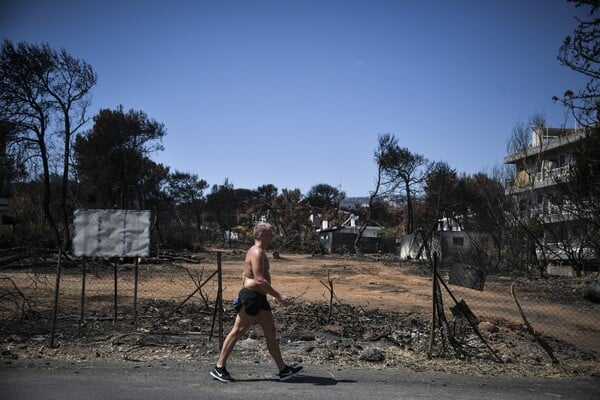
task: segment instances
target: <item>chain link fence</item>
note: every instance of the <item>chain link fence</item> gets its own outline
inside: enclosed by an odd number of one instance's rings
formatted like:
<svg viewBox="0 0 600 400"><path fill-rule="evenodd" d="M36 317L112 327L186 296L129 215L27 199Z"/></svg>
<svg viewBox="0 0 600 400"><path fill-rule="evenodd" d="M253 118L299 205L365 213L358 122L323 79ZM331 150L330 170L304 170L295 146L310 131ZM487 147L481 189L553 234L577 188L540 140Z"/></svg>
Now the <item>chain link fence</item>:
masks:
<svg viewBox="0 0 600 400"><path fill-rule="evenodd" d="M140 332L163 338L164 344L171 340L185 341L189 337L216 340L220 332L220 317L215 306L219 293L217 253L203 253L202 258L167 256L142 260L139 266L136 298L135 276L136 264L130 260L90 260L64 261L61 270L55 326L53 321L57 268L57 260L47 260L28 267L5 269L0 272L0 331L3 341L26 340L49 341L53 327L58 343L130 332ZM562 278L536 281L489 277L484 291L471 290L456 286L442 287L444 309L449 320L453 319L453 309L457 299L464 300L478 320L505 327L513 327L523 337L528 336L524 328L524 319L516 305L518 301L527 320L540 336L562 351L575 352L596 360L600 357L600 305L583 299L580 289L583 280ZM231 326L234 315L226 300L224 317L225 330ZM425 321L431 320L431 309L425 306L421 310L420 318ZM503 348L509 353L512 339L500 339ZM235 289L225 286L225 299L233 298ZM494 327L478 326L480 330L489 330L486 334L494 334Z"/></svg>
<svg viewBox="0 0 600 400"><path fill-rule="evenodd" d="M475 323L471 326L495 343L494 347L507 359L520 357L523 348L516 345L517 341L529 342L536 345L525 350L531 352L534 347L542 353L546 353L555 363L560 361L555 352L572 360L578 359L591 360L600 358L600 304L584 299L583 290L585 278L554 278L534 280L493 276L487 278L484 290L475 290L445 283L449 278L438 275L442 286L441 291L446 317L454 322L463 319L463 326L469 318L460 318L470 314ZM513 335L505 335L506 331L511 331Z"/></svg>
<svg viewBox="0 0 600 400"><path fill-rule="evenodd" d="M58 342L84 336L103 335L111 332L150 331L167 335L176 332L185 332L211 334L215 305L218 289L216 254L211 254L208 260L188 259L178 261L176 257L143 260L138 267L130 260L79 260L75 262L64 260L60 268L59 290L56 298L58 262L33 267L0 271L0 316L2 336L6 339L11 336L42 337L50 342L50 335L55 332ZM136 286L136 268L138 268L137 291Z"/></svg>

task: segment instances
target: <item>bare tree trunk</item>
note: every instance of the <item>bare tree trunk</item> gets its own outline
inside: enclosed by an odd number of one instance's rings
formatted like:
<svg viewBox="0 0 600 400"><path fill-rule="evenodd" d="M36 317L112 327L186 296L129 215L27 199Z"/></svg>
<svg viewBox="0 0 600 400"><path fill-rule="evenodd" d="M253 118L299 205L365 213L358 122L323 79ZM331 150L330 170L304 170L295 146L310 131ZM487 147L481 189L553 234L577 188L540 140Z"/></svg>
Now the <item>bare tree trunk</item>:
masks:
<svg viewBox="0 0 600 400"><path fill-rule="evenodd" d="M159 214L158 207L155 207L153 211L153 215L154 215L153 221L151 225L151 230L154 229L156 230L159 240L160 244L164 242L164 240L160 226L161 221L159 218Z"/></svg>
<svg viewBox="0 0 600 400"><path fill-rule="evenodd" d="M406 234L412 234L414 231L414 215L412 202L412 198L409 181L405 179L405 188L407 208L407 217Z"/></svg>
<svg viewBox="0 0 600 400"><path fill-rule="evenodd" d="M62 182L61 205L61 214L64 232L63 238L63 250L66 251L70 250L71 244L70 236L69 218L67 205L68 199L69 173L70 146L71 138L71 125L68 110L65 110L64 115L65 136L64 141L64 149L63 172Z"/></svg>
<svg viewBox="0 0 600 400"><path fill-rule="evenodd" d="M360 246L360 241L368 225L371 220L371 217L374 200L379 196L379 192L381 187L382 167L378 165L378 173L375 190L370 193L369 200L369 204L364 223L360 225L358 232L354 241L354 250L357 255L362 255L362 249Z"/></svg>
<svg viewBox="0 0 600 400"><path fill-rule="evenodd" d="M52 193L47 150L43 136L44 135L38 134L38 142L40 150L40 154L42 161L43 169L44 191L43 208L45 216L50 228L54 235L57 246L60 246L60 235L55 221L52 215L50 204L51 206ZM42 127L42 131L46 128Z"/></svg>

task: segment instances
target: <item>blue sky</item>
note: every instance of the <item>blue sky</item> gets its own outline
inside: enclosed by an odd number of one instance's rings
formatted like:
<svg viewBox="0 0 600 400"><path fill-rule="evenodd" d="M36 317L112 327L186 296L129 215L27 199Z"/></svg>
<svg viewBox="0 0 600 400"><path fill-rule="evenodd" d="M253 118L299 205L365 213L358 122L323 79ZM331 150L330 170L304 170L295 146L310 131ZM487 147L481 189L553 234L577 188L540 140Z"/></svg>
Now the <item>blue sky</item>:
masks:
<svg viewBox="0 0 600 400"><path fill-rule="evenodd" d="M584 11L563 0L347 1L251 1L126 1L9 0L0 4L0 38L35 43L46 42L55 49L65 48L71 55L90 63L100 78L93 90L92 116L101 108L139 109L166 126L165 150L153 158L174 170L193 173L213 185L228 179L237 188L253 189L267 183L305 193L316 183L338 186L350 196L364 196L373 188L376 169L373 159L378 134L389 132L397 136L400 145L433 161L445 161L460 173L484 172L501 163L509 135L517 123L525 122L535 113L543 113L551 126L565 125L566 111L550 98L583 85L583 78L558 63L556 56L564 37L572 33Z"/></svg>

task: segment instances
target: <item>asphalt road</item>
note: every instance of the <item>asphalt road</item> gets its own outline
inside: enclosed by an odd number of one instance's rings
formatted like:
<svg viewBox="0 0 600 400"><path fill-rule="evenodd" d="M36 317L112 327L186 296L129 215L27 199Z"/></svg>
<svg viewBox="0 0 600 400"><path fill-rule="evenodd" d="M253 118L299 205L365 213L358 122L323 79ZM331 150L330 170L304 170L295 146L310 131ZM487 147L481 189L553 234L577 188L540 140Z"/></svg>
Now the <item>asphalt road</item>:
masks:
<svg viewBox="0 0 600 400"><path fill-rule="evenodd" d="M128 399L158 400L181 399L241 399L245 400L286 399L371 399L375 400L396 399L484 399L488 400L549 399L600 400L600 378L574 380L486 378L457 375L434 374L392 370L381 371L348 369L325 366L306 366L303 372L289 382L278 382L275 378L273 366L260 364L232 365L228 368L237 381L225 384L214 380L208 374L210 366L190 363L167 363L155 362L135 363L77 362L38 360L3 361L0 370L0 400L43 400L59 399L63 400Z"/></svg>

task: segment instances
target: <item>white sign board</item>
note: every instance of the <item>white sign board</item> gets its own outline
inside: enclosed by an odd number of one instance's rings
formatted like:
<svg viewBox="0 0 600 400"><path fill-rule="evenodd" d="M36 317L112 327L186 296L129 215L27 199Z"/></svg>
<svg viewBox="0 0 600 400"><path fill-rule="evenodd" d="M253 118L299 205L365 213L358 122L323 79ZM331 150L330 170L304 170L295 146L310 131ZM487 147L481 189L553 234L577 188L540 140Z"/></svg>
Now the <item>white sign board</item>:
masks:
<svg viewBox="0 0 600 400"><path fill-rule="evenodd" d="M116 210L100 210L74 210L74 227L73 250L75 256L100 257L149 257L150 227L150 211Z"/></svg>

